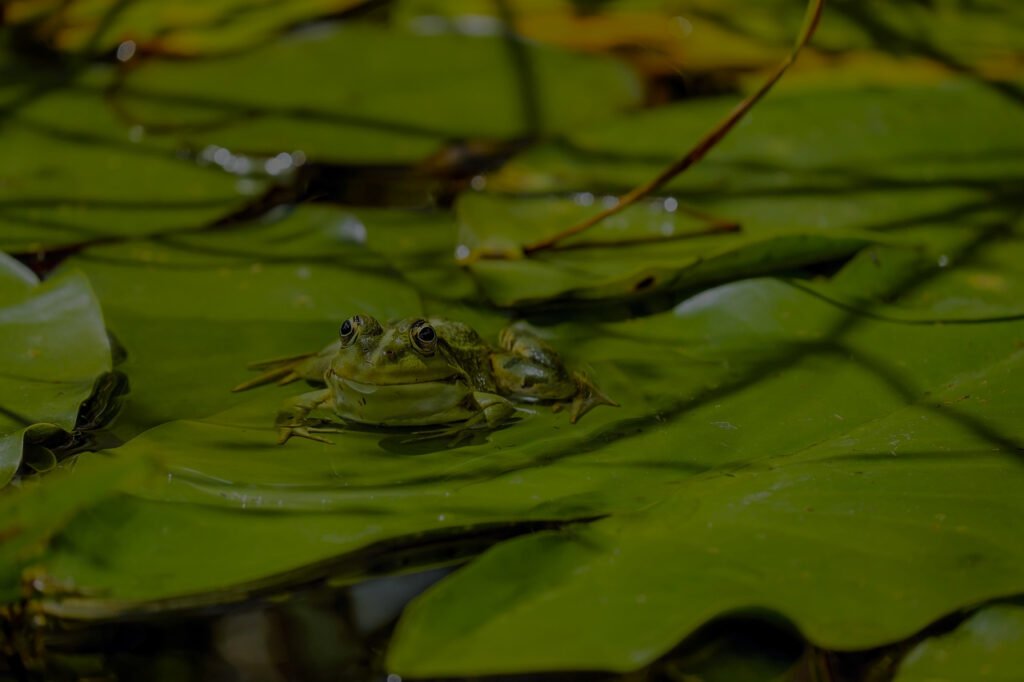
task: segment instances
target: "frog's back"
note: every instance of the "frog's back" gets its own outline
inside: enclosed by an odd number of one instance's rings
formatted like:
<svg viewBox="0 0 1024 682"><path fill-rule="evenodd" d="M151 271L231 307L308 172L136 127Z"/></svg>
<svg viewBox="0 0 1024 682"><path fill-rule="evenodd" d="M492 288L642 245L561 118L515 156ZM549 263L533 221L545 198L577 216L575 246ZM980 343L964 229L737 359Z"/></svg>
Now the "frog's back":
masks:
<svg viewBox="0 0 1024 682"><path fill-rule="evenodd" d="M451 358L452 362L462 369L470 379L477 390L494 391L494 382L490 359L492 349L472 327L461 322L442 318L431 318L429 321L439 336L445 343L445 351Z"/></svg>

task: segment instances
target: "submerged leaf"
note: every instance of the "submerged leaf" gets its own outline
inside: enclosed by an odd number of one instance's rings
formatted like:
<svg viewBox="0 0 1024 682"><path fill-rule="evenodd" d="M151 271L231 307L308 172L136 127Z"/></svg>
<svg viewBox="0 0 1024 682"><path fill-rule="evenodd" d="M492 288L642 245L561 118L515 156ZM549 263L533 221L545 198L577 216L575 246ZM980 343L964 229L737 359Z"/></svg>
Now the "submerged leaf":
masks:
<svg viewBox="0 0 1024 682"><path fill-rule="evenodd" d="M1012 604L998 604L981 609L950 633L929 638L914 647L901 662L894 682L974 682L980 680L1007 682L1019 679L1024 666L1024 607Z"/></svg>

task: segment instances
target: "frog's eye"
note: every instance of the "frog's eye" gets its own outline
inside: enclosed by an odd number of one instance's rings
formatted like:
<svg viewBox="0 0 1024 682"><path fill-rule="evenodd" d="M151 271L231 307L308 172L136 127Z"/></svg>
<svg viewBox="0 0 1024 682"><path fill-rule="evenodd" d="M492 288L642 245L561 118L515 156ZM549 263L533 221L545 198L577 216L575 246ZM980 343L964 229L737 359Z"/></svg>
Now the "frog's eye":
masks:
<svg viewBox="0 0 1024 682"><path fill-rule="evenodd" d="M351 318L344 321L339 330L339 337L343 343L349 343L354 339L359 320L358 316L355 318Z"/></svg>
<svg viewBox="0 0 1024 682"><path fill-rule="evenodd" d="M411 331L413 341L417 348L426 353L431 353L436 349L437 336L433 327L424 321L422 321L413 326Z"/></svg>

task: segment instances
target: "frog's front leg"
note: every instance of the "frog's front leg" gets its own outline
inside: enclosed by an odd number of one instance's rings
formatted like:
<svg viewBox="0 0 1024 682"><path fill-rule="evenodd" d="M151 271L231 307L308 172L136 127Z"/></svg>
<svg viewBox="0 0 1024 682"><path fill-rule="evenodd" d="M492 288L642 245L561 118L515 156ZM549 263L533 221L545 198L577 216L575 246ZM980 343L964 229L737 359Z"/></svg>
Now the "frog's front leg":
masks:
<svg viewBox="0 0 1024 682"><path fill-rule="evenodd" d="M333 444L330 440L315 434L343 431L339 428L321 428L315 426L316 422L307 418L310 412L332 401L332 394L329 388L302 394L288 400L278 413L275 423L278 428L279 437L278 444L283 444L294 436L328 444Z"/></svg>
<svg viewBox="0 0 1024 682"><path fill-rule="evenodd" d="M495 428L509 419L516 411L515 406L507 399L497 394L482 392L473 392L472 397L480 410L476 415L466 422L466 426L470 428L476 425L485 425L489 428Z"/></svg>

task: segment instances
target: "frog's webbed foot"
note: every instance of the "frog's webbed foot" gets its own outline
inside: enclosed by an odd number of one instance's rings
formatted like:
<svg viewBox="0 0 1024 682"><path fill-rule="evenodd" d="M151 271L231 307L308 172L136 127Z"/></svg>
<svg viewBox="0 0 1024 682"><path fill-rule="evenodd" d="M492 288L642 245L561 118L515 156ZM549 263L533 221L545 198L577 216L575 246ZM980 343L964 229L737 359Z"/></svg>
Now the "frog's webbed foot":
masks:
<svg viewBox="0 0 1024 682"><path fill-rule="evenodd" d="M333 444L330 440L315 434L339 432L344 429L319 419L310 419L309 414L331 400L331 393L329 389L318 390L296 396L287 401L278 414L275 423L278 429L278 444L283 446L291 437L299 437L328 444Z"/></svg>
<svg viewBox="0 0 1024 682"><path fill-rule="evenodd" d="M305 372L301 371L304 364L311 358L315 357L317 353L307 353L299 355L278 358L251 363L246 367L253 370L262 370L261 374L232 388L232 392L239 392L274 382L280 385L288 384L305 377Z"/></svg>
<svg viewBox="0 0 1024 682"><path fill-rule="evenodd" d="M277 444L280 445L287 443L290 438L295 437L304 438L313 441L331 445L335 444L332 440L316 434L325 433L340 433L346 430L341 427L309 426L295 425L278 425L278 439Z"/></svg>
<svg viewBox="0 0 1024 682"><path fill-rule="evenodd" d="M605 394L586 376L578 372L573 372L573 378L578 388L570 406L570 422L575 424L581 417L595 407L603 405L618 407L618 403Z"/></svg>

